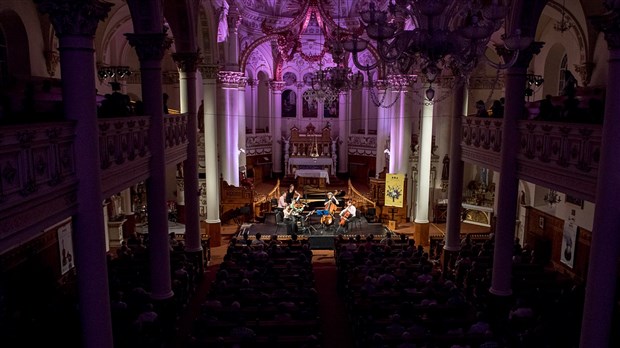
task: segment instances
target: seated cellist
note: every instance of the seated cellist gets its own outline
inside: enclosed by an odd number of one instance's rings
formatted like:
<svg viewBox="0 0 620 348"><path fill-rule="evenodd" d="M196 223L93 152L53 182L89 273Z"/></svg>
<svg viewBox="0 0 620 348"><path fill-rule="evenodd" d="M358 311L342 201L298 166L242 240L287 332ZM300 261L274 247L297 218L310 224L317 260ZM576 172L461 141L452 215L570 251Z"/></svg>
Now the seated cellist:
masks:
<svg viewBox="0 0 620 348"><path fill-rule="evenodd" d="M346 206L340 213L340 226L346 227L346 225L350 218L355 217L356 215L356 208L353 204L351 199L349 198L346 202Z"/></svg>

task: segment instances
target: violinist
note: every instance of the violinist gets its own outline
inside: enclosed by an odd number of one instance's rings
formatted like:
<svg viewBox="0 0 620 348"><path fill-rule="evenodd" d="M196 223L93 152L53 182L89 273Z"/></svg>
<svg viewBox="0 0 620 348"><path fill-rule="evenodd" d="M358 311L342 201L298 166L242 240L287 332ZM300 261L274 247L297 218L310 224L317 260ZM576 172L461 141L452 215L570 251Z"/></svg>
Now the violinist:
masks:
<svg viewBox="0 0 620 348"><path fill-rule="evenodd" d="M294 184L291 184L289 187L288 191L284 194L286 194L285 199L286 202L289 206L294 200L298 200L301 196L301 194L295 190L295 188Z"/></svg>
<svg viewBox="0 0 620 348"><path fill-rule="evenodd" d="M340 226L346 227L347 223L348 223L349 219L356 216L356 208L353 204L352 199L349 198L346 202L346 206L340 213Z"/></svg>

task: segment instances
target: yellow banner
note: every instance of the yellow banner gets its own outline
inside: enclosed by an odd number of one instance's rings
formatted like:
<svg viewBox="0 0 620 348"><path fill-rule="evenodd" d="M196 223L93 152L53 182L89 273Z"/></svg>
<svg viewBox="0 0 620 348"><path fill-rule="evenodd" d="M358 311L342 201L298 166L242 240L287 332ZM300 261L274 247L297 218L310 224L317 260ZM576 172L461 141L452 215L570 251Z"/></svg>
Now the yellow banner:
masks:
<svg viewBox="0 0 620 348"><path fill-rule="evenodd" d="M404 191L404 174L386 174L385 193L385 206L403 207Z"/></svg>

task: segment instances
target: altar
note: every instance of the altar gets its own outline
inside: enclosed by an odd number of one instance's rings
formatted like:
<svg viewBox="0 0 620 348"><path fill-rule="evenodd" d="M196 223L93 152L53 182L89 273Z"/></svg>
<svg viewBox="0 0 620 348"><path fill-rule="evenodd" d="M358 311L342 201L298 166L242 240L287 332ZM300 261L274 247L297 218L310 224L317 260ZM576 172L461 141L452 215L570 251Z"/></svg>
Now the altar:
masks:
<svg viewBox="0 0 620 348"><path fill-rule="evenodd" d="M473 205L472 204L462 203L463 213L464 218L463 221L465 223L474 224L476 225L490 227L493 214L493 208L489 207Z"/></svg>
<svg viewBox="0 0 620 348"><path fill-rule="evenodd" d="M317 187L320 189L326 189L326 184L330 184L329 178L329 174L327 170L315 169L299 169L295 171L295 179L297 179L297 183L298 187L311 186Z"/></svg>
<svg viewBox="0 0 620 348"><path fill-rule="evenodd" d="M317 170L324 169L327 173L332 175L336 175L334 166L333 165L333 159L330 157L318 157L314 158L304 157L290 157L288 161L287 173L293 173L300 170ZM298 170L294 171L295 167Z"/></svg>
<svg viewBox="0 0 620 348"><path fill-rule="evenodd" d="M295 173L300 170L323 170L330 176L336 176L337 152L337 147L336 140L331 138L331 129L328 125L317 132L315 126L310 123L305 128L305 133L300 132L300 129L295 126L291 128L289 137L283 139L283 148L286 174L298 176ZM321 178L320 176L315 178Z"/></svg>

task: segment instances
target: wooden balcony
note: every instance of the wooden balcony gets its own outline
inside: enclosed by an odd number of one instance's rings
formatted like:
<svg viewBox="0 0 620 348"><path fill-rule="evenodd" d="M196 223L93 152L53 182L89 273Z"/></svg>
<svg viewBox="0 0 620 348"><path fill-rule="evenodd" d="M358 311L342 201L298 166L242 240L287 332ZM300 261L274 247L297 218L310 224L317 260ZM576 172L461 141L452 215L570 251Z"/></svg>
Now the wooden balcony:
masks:
<svg viewBox="0 0 620 348"><path fill-rule="evenodd" d="M75 156L74 151L75 127L71 121L1 126L0 131L0 254L8 248L25 241L41 233L45 227L75 214L77 204L76 199L77 184ZM148 138L150 119L144 116L124 117L99 119L99 139L102 188L102 197L109 196L148 178L150 156ZM187 156L187 114L164 115L166 165L175 165L185 160Z"/></svg>
<svg viewBox="0 0 620 348"><path fill-rule="evenodd" d="M521 179L581 198L593 202L595 201L595 196L601 146L602 125L598 124L567 123L530 120L520 120L518 124L519 132L518 175ZM473 163L499 171L503 120L469 116L462 119L462 157L465 162Z"/></svg>

